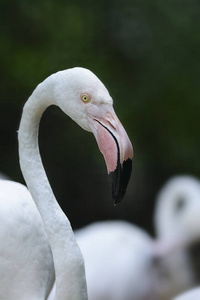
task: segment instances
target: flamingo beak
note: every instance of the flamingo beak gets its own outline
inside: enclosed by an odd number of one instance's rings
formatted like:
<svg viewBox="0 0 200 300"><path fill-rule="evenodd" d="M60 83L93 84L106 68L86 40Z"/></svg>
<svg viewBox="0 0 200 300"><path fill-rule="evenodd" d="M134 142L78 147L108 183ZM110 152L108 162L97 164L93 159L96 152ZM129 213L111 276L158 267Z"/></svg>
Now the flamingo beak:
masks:
<svg viewBox="0 0 200 300"><path fill-rule="evenodd" d="M111 183L112 191L112 197L115 205L120 203L126 192L126 190L131 174L132 168L133 150L132 145L125 130L116 115L112 107L113 106L109 106L103 116L94 117L92 120L92 124L91 129L94 134L98 144L100 150L104 157L106 164L109 177Z"/></svg>

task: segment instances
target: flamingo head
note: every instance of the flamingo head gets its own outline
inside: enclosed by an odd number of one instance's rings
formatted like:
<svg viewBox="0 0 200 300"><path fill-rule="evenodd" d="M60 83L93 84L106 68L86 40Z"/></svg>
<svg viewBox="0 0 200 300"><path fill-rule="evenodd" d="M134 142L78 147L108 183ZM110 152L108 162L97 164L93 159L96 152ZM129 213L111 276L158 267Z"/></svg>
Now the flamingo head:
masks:
<svg viewBox="0 0 200 300"><path fill-rule="evenodd" d="M53 75L56 79L56 83L54 93L57 105L78 124L84 129L93 133L97 141L99 148L103 155L105 160L112 188L112 196L115 204L119 203L122 199L125 193L130 177L132 169L133 149L127 134L114 111L113 106L113 101L108 91L102 82L89 70L77 67L59 72Z"/></svg>

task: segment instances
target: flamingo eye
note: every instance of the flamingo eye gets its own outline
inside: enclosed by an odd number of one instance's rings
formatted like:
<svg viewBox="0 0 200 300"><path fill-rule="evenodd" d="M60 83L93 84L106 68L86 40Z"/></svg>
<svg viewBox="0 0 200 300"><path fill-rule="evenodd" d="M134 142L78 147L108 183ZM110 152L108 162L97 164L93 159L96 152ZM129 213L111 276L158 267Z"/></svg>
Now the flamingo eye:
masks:
<svg viewBox="0 0 200 300"><path fill-rule="evenodd" d="M86 103L89 102L90 98L87 94L82 94L81 96L81 100Z"/></svg>

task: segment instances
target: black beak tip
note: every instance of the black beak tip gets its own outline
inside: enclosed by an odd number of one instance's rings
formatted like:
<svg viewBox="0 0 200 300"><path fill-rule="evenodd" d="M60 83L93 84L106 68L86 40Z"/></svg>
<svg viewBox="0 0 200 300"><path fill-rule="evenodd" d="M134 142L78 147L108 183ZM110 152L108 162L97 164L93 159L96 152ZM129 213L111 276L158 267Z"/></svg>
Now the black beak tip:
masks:
<svg viewBox="0 0 200 300"><path fill-rule="evenodd" d="M122 199L123 199L124 195L120 195L117 197L113 196L113 200L114 206L116 206L121 203Z"/></svg>
<svg viewBox="0 0 200 300"><path fill-rule="evenodd" d="M132 169L132 160L130 159L125 160L122 165L120 164L117 165L116 169L112 172L109 173L109 176L112 188L112 197L114 202L114 206L115 206L121 202L126 192L126 189L131 175Z"/></svg>

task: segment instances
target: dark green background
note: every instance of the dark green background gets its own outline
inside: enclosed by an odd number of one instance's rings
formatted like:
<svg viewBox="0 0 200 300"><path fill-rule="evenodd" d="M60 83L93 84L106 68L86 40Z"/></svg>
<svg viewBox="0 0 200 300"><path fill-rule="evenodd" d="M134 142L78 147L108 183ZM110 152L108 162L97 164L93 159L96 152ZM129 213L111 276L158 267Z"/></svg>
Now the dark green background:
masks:
<svg viewBox="0 0 200 300"><path fill-rule="evenodd" d="M58 108L52 107L45 112L41 123L40 144L43 161L52 186L59 202L71 221L73 227L77 228L96 220L119 218L129 220L151 231L155 197L159 189L168 178L177 174L189 174L200 177L199 138L200 86L200 2L196 0L143 0L129 1L125 0L79 1L48 0L44 1L10 0L2 0L0 4L0 50L1 54L0 71L1 76L0 107L0 169L14 180L24 182L19 168L17 148L17 132L22 108L24 103L38 83L54 72L75 66L81 66L92 70L105 84L114 100L114 106L117 114L126 129L134 147L135 153L133 172L126 196L121 206L113 207L107 175L103 157L99 152L93 136L80 128L62 113Z"/></svg>

